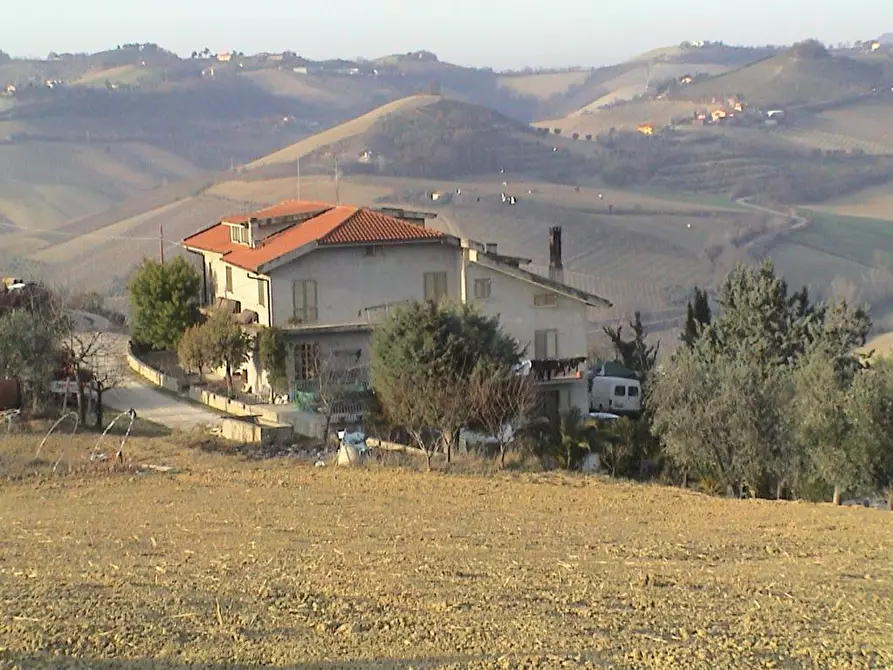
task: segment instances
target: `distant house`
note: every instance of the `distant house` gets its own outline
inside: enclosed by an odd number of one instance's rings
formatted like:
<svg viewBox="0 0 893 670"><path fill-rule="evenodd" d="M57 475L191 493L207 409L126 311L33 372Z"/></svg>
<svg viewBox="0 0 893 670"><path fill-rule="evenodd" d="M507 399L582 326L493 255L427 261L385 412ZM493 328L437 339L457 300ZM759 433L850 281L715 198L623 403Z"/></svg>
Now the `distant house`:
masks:
<svg viewBox="0 0 893 670"><path fill-rule="evenodd" d="M373 155L370 150L365 150L358 155L357 159L360 163L367 164L371 162Z"/></svg>
<svg viewBox="0 0 893 670"><path fill-rule="evenodd" d="M729 115L727 111L723 108L719 108L711 111L711 120L715 123L720 123L727 119Z"/></svg>
<svg viewBox="0 0 893 670"><path fill-rule="evenodd" d="M3 94L11 96L15 94L17 89L15 85L10 83L5 86L3 90Z"/></svg>
<svg viewBox="0 0 893 670"><path fill-rule="evenodd" d="M881 49L882 45L879 41L873 41L870 46L870 50L871 52L875 52Z"/></svg>
<svg viewBox="0 0 893 670"><path fill-rule="evenodd" d="M655 131L653 124L642 124L637 127L638 132L644 135L650 136L654 135Z"/></svg>
<svg viewBox="0 0 893 670"><path fill-rule="evenodd" d="M297 66L293 68L293 72L297 74L303 75L307 75L308 73L308 68L305 66Z"/></svg>
<svg viewBox="0 0 893 670"><path fill-rule="evenodd" d="M779 120L785 118L785 111L780 109L774 109L766 112L767 118L772 119Z"/></svg>
<svg viewBox="0 0 893 670"><path fill-rule="evenodd" d="M231 61L233 56L232 52L226 52L224 53L219 53L215 56L217 61L223 63L227 63Z"/></svg>
<svg viewBox="0 0 893 670"><path fill-rule="evenodd" d="M686 74L681 77L680 76L679 82L680 84L685 85L692 83L693 79L692 75L688 74Z"/></svg>
<svg viewBox="0 0 893 670"><path fill-rule="evenodd" d="M213 78L215 74L215 70L214 67L207 67L209 68L204 68L200 74L204 77L209 77Z"/></svg>

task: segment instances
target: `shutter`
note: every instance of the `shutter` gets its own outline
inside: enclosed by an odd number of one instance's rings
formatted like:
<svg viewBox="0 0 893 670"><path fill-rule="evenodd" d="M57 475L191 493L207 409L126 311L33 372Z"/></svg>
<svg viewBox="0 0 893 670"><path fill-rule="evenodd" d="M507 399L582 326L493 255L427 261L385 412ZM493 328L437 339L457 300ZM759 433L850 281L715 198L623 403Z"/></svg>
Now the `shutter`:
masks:
<svg viewBox="0 0 893 670"><path fill-rule="evenodd" d="M426 301L435 299L434 292L434 278L432 273L424 273L424 298Z"/></svg>
<svg viewBox="0 0 893 670"><path fill-rule="evenodd" d="M317 282L313 280L309 280L304 282L305 288L305 302L307 315L306 316L308 323L318 323Z"/></svg>
<svg viewBox="0 0 893 670"><path fill-rule="evenodd" d="M558 330L552 330L547 332L547 358L552 359L559 359L558 350Z"/></svg>
<svg viewBox="0 0 893 670"><path fill-rule="evenodd" d="M535 331L534 350L534 358L537 360L542 360L547 358L546 349L547 331Z"/></svg>
<svg viewBox="0 0 893 670"><path fill-rule="evenodd" d="M303 320L305 317L305 306L306 306L304 294L304 282L300 281L293 281L293 316L297 319Z"/></svg>
<svg viewBox="0 0 893 670"><path fill-rule="evenodd" d="M258 298L258 303L261 307L266 305L266 301L265 282L260 279L257 280Z"/></svg>
<svg viewBox="0 0 893 670"><path fill-rule="evenodd" d="M437 298L438 300L447 296L447 273L443 272L437 274L438 285L437 290Z"/></svg>

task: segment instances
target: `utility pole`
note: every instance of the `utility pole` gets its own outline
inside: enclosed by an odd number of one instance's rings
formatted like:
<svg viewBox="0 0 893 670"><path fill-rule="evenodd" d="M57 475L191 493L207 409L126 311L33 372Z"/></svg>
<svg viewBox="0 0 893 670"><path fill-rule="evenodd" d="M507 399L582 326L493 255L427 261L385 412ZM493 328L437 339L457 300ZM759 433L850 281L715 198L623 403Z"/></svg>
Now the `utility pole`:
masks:
<svg viewBox="0 0 893 670"><path fill-rule="evenodd" d="M301 200L301 183L300 160L300 156L298 156L296 160L297 189L297 196L298 200Z"/></svg>
<svg viewBox="0 0 893 670"><path fill-rule="evenodd" d="M335 174L335 197L336 205L340 205L340 181L339 162L337 154L334 158Z"/></svg>
<svg viewBox="0 0 893 670"><path fill-rule="evenodd" d="M162 265L164 262L164 243L163 224L160 224L159 228L160 232L160 261Z"/></svg>

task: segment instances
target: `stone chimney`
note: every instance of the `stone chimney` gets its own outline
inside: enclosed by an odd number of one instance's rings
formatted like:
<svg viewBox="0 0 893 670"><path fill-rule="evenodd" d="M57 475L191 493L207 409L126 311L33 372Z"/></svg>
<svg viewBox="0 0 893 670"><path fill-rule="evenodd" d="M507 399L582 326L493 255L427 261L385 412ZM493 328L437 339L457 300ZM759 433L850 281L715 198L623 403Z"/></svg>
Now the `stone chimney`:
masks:
<svg viewBox="0 0 893 670"><path fill-rule="evenodd" d="M561 238L562 230L561 226L552 226L549 230L549 279L563 283L564 279L562 256L562 242Z"/></svg>

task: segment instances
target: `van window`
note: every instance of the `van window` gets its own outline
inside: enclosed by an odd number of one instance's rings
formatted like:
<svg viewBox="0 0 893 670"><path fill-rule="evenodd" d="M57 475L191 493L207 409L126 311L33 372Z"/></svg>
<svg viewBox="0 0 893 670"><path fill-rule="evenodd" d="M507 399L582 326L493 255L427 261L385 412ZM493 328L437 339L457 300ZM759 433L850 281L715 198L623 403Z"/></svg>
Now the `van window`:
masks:
<svg viewBox="0 0 893 670"><path fill-rule="evenodd" d="M638 397L639 393L639 388L637 387L632 386L628 387L628 393L629 397Z"/></svg>
<svg viewBox="0 0 893 670"><path fill-rule="evenodd" d="M626 388L627 387L618 385L619 386L615 386L614 391L614 395L618 397L624 397L626 394Z"/></svg>

